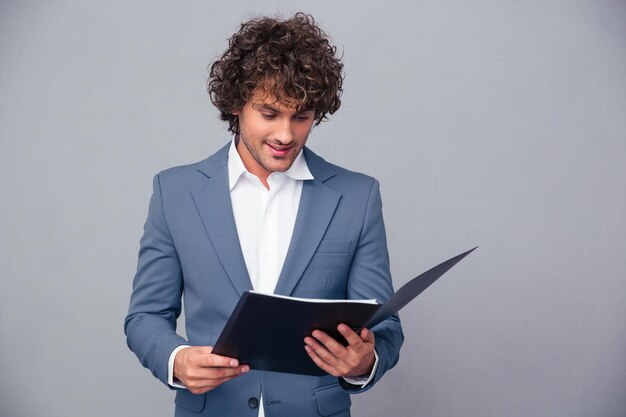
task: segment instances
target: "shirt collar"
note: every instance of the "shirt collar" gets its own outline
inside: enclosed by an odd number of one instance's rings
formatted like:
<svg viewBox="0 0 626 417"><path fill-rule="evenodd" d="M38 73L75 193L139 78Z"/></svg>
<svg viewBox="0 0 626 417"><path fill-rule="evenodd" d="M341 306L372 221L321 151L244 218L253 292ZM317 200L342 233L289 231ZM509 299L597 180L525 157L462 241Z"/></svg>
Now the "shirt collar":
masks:
<svg viewBox="0 0 626 417"><path fill-rule="evenodd" d="M248 172L236 148L237 135L234 135L229 149L228 158L229 190L232 190L240 178L244 173ZM288 170L282 173L293 180L312 180L314 178L308 167L306 160L303 154L303 150L301 150Z"/></svg>

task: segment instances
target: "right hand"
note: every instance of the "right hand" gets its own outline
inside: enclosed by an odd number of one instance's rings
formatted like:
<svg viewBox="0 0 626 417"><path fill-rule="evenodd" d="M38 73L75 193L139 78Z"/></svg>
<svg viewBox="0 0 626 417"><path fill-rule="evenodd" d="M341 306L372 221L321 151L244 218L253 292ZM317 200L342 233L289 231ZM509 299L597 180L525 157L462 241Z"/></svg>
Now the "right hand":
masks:
<svg viewBox="0 0 626 417"><path fill-rule="evenodd" d="M248 365L239 365L237 359L212 354L212 346L194 346L182 349L175 355L173 374L189 391L195 394L203 394L236 377L251 370Z"/></svg>

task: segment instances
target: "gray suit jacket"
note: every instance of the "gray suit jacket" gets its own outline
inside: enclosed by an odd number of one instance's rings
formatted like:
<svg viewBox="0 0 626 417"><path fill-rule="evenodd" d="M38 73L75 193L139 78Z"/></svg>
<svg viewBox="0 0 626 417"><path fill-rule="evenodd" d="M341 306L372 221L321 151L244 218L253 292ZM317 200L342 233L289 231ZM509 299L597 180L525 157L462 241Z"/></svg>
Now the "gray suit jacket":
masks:
<svg viewBox="0 0 626 417"><path fill-rule="evenodd" d="M140 244L138 266L125 327L129 347L155 376L167 385L167 365L170 354L179 344L213 345L242 293L252 288L239 243L230 200L227 163L228 149L228 145L200 163L168 169L155 176L148 214ZM291 243L275 291L279 294L310 298L386 300L393 293L378 182L370 177L349 171L328 163L305 147L304 156L315 180L305 181ZM176 416L256 416L258 410L251 407L262 391L266 416L349 416L351 386L331 376L313 377L252 370L205 394L195 395L186 390L178 390L176 397ZM357 392L366 390L378 381L397 362L403 335L398 317L394 316L374 327L379 364L373 382ZM183 293L187 340L176 334L176 319L181 311Z"/></svg>

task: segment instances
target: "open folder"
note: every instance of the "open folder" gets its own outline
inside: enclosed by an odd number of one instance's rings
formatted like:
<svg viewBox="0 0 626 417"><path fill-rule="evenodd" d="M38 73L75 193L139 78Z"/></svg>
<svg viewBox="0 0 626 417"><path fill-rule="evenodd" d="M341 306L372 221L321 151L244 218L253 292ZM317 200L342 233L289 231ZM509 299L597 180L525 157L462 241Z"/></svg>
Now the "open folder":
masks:
<svg viewBox="0 0 626 417"><path fill-rule="evenodd" d="M413 279L403 286L383 304L377 304L375 300L331 300L307 299L258 293L249 290L243 294L225 326L213 349L213 353L238 359L241 364L249 364L251 369L319 376L327 374L310 359L304 348L304 338L311 335L312 331L316 329L322 330L338 341L345 341L336 328L339 323L344 323L356 329L373 327L401 309L457 263L477 248L473 248L438 265Z"/></svg>

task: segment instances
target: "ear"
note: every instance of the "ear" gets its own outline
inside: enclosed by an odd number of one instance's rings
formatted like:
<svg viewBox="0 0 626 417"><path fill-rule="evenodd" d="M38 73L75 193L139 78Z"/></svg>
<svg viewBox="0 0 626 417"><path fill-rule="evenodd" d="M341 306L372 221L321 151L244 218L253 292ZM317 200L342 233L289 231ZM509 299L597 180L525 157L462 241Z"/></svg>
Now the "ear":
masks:
<svg viewBox="0 0 626 417"><path fill-rule="evenodd" d="M236 110L231 112L232 115L239 116L241 112L241 110L239 109Z"/></svg>

